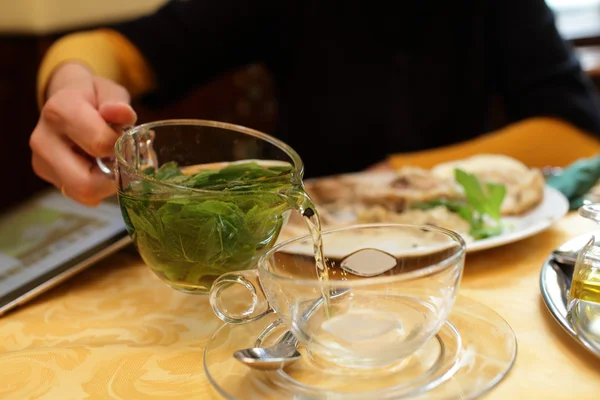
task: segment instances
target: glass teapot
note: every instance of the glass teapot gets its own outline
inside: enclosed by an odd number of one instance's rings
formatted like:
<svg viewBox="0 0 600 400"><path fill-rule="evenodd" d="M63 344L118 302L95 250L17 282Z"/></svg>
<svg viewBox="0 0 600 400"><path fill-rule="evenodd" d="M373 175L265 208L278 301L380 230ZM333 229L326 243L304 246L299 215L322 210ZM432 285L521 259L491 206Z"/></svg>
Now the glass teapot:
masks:
<svg viewBox="0 0 600 400"><path fill-rule="evenodd" d="M166 283L179 291L195 294L207 294L214 280L223 273L253 268L261 255L273 246L293 209L301 213L314 207L304 189L302 181L304 167L299 155L288 145L264 133L236 125L207 120L165 120L127 128L115 144L115 158L108 160L97 160L101 170L114 179L125 224L140 255L153 272Z"/></svg>
<svg viewBox="0 0 600 400"><path fill-rule="evenodd" d="M592 235L584 247L580 250L576 260L570 289L567 298L567 317L573 328L581 338L600 351L600 246L596 239L596 235ZM600 202L582 206L579 210L579 214L600 224Z"/></svg>

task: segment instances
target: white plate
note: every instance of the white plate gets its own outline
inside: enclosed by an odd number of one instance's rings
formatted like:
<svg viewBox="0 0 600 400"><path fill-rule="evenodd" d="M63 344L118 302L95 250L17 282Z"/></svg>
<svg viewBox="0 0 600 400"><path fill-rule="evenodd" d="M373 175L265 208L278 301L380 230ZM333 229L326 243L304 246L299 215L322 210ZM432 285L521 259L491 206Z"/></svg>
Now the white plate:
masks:
<svg viewBox="0 0 600 400"><path fill-rule="evenodd" d="M547 229L567 214L569 210L569 203L566 197L561 193L550 186L546 186L542 203L528 213L518 217L509 217L503 218L503 222L511 228L503 234L495 237L480 240L469 243L467 246L467 252L473 252L496 247L522 240L539 233Z"/></svg>
<svg viewBox="0 0 600 400"><path fill-rule="evenodd" d="M502 235L467 243L467 252L474 252L501 246L528 238L547 229L568 213L569 207L568 201L564 195L552 187L546 186L542 203L527 213L517 217L506 217L502 219L507 229ZM411 246L404 240L390 240L389 243L395 243L392 249L387 245L382 247L381 239L371 238L374 242L372 247L376 247L396 255L408 255L413 252L421 251L429 248L424 247L425 243L420 244L418 249L409 250ZM339 240L340 245L344 242L343 248L336 249L334 243L330 243L325 247L329 255L340 254L349 254L349 247L354 251L359 249L355 246L359 241L363 248L370 247L366 237L356 237L353 241ZM288 226L287 232L283 231L279 241L284 241L296 236L305 236L307 232L304 226ZM312 254L312 242L305 241L289 247L293 252Z"/></svg>
<svg viewBox="0 0 600 400"><path fill-rule="evenodd" d="M342 259L359 251L375 249L396 257L413 257L433 254L456 247L458 250L458 243L436 232L434 235L428 234L417 237L413 234L403 231L382 229L380 232L348 231L338 233L334 236L324 235L323 239L324 257L331 259ZM283 251L287 253L304 255L313 257L314 253L313 243L310 237L295 243L287 245ZM431 240L433 235L438 240ZM374 267L371 263L370 267Z"/></svg>

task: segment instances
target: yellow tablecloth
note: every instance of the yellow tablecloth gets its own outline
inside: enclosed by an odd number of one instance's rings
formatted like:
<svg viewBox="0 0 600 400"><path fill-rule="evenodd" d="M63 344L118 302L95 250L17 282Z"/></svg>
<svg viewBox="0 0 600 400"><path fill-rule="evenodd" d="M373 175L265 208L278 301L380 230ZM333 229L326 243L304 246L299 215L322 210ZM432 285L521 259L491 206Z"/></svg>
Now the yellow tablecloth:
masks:
<svg viewBox="0 0 600 400"><path fill-rule="evenodd" d="M0 399L219 399L204 375L202 363L204 345L221 323L212 314L206 297L187 295L174 291L158 280L133 252L122 252L104 261L18 310L0 319ZM596 399L600 390L600 360L587 353L557 325L545 308L539 290L538 278L542 262L551 250L570 238L596 228L593 223L571 214L551 229L532 238L500 248L469 255L460 292L494 309L504 317L516 332L519 348L516 363L509 376L487 395L485 399ZM570 157L562 157L553 165L565 165L572 158L595 153L599 149L586 146L588 138L576 136L579 152L564 150ZM429 152L420 159L424 165L434 158L440 160L451 154L456 155L456 148L447 153ZM462 152L498 150L497 138L491 137L492 147L462 147ZM544 158L530 163L549 163Z"/></svg>
<svg viewBox="0 0 600 400"><path fill-rule="evenodd" d="M181 294L164 285L143 265L135 254L121 253L102 262L15 312L0 319L0 399L219 399L204 375L202 360L205 343L220 324L212 314L206 297ZM551 250L570 238L597 227L576 215L570 215L551 229L532 238L504 247L469 255L460 293L491 307L506 319L516 333L519 347L516 363L506 379L487 395L484 399L595 399L600 391L600 362L567 335L546 310L539 291L538 278L542 262Z"/></svg>

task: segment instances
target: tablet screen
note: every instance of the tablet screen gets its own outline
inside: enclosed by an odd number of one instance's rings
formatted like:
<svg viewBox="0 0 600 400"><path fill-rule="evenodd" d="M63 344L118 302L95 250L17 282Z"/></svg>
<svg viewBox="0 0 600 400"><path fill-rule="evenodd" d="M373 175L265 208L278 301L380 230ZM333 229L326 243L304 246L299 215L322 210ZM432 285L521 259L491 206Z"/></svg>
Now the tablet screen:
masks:
<svg viewBox="0 0 600 400"><path fill-rule="evenodd" d="M0 216L0 306L22 291L36 282L42 282L72 265L75 260L87 256L111 242L126 235L125 228L117 200L107 201L96 207L87 207L66 198L54 190L42 194Z"/></svg>

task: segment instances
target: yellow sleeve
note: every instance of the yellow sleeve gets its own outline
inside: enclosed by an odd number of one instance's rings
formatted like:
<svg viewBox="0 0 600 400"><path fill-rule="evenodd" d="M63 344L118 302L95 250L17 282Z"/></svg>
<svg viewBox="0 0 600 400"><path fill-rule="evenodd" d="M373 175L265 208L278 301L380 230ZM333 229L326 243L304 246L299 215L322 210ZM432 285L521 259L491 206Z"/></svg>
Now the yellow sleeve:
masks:
<svg viewBox="0 0 600 400"><path fill-rule="evenodd" d="M472 140L440 148L405 154L392 154L389 159L393 167L398 168L404 165L417 165L425 168L429 168L440 162L450 161L482 153L507 155L517 159L529 166L541 168L547 166L553 166L564 167L581 158L591 157L600 154L600 140L563 121L550 118L531 118Z"/></svg>
<svg viewBox="0 0 600 400"><path fill-rule="evenodd" d="M45 94L49 80L56 68L66 62L79 62L91 69L97 75L112 79L127 88L133 98L150 90L154 85L154 79L153 72L140 52L128 39L116 31L107 29L99 29L90 31L74 33L57 40L47 51L38 70L37 89L37 95L38 103L41 107L45 101Z"/></svg>

